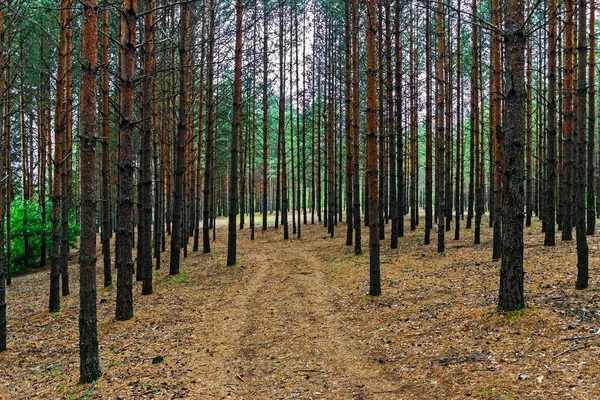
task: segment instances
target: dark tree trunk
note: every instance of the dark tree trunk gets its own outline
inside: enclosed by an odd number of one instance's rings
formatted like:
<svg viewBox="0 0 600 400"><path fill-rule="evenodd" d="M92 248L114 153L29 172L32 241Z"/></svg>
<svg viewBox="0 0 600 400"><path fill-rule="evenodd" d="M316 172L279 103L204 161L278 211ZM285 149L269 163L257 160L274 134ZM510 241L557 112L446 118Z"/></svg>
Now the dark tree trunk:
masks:
<svg viewBox="0 0 600 400"><path fill-rule="evenodd" d="M493 245L492 258L497 259L502 257L502 204L503 200L502 195L502 189L504 149L504 134L501 117L501 103L502 99L501 92L501 36L499 32L492 32L491 57L492 73L491 80L490 117L490 140L493 144L491 148L494 160L493 167L493 199L490 203L493 207L493 212L490 217L493 222ZM501 31L500 0L492 0L492 24Z"/></svg>
<svg viewBox="0 0 600 400"><path fill-rule="evenodd" d="M588 77L588 102L589 106L588 117L587 150L587 222L586 234L591 235L595 234L595 213L596 215L595 198L596 191L595 184L595 170L594 161L596 110L595 105L595 74L596 58L595 45L596 47L595 35L596 31L595 26L595 12L596 14L595 0L590 0L589 40Z"/></svg>
<svg viewBox="0 0 600 400"><path fill-rule="evenodd" d="M575 67L574 63L575 55L574 50L575 46L573 12L573 0L565 0L565 7L564 46L564 73L563 122L563 129L564 175L563 204L562 227L562 240L572 240L572 227L573 221L572 214L573 210L574 180L574 127L574 114L573 103L575 91L574 76Z"/></svg>
<svg viewBox="0 0 600 400"><path fill-rule="evenodd" d="M350 2L346 0L345 5L344 23L345 33L345 129L346 161L345 165L346 175L346 221L347 225L346 238L346 245L351 247L353 240L353 199L352 195L353 183L353 170L352 166L353 158L353 150L352 143L353 137L352 132L353 110L351 106L352 98L352 90L351 42L351 19Z"/></svg>
<svg viewBox="0 0 600 400"><path fill-rule="evenodd" d="M185 140L187 134L188 124L188 120L187 113L188 109L187 98L185 92L188 86L189 72L189 50L188 46L189 32L189 9L187 3L182 3L180 9L180 32L179 45L180 67L179 94L179 107L177 129L175 143L173 200L172 221L171 252L169 274L174 275L179 274L180 264L180 251L185 241L183 225L184 199Z"/></svg>
<svg viewBox="0 0 600 400"><path fill-rule="evenodd" d="M235 55L234 83L233 92L233 118L230 155L231 153L229 175L229 213L227 265L232 266L236 264L236 219L238 204L238 149L239 145L238 140L238 136L241 129L242 116L241 111L241 97L242 37L242 28L243 4L242 0L237 0L236 7L236 32Z"/></svg>
<svg viewBox="0 0 600 400"><path fill-rule="evenodd" d="M83 0L82 27L82 54L81 107L80 158L81 210L81 229L79 258L80 270L80 302L79 325L80 377L80 383L89 383L94 381L101 375L98 348L96 297L96 229L96 143L95 139L96 125L96 84L98 29L98 7L97 0Z"/></svg>
<svg viewBox="0 0 600 400"><path fill-rule="evenodd" d="M134 109L134 94L136 34L136 20L137 0L125 0L121 19L122 27L121 45L123 50L122 66L120 73L120 122L119 126L120 146L118 169L118 195L117 207L118 221L115 250L115 263L118 270L117 285L116 320L127 320L133 317L132 275L133 271L132 251L133 241L133 175L134 171L132 145L135 122Z"/></svg>
<svg viewBox="0 0 600 400"><path fill-rule="evenodd" d="M267 230L267 218L268 196L268 189L267 185L268 179L268 74L269 70L268 65L268 44L269 40L268 31L269 33L268 26L269 22L267 8L268 0L263 0L263 74L262 97L262 102L263 122L262 126L263 134L263 142L262 146L263 158L262 183L262 229L263 231Z"/></svg>
<svg viewBox="0 0 600 400"><path fill-rule="evenodd" d="M287 168L285 140L285 75L284 52L284 45L283 41L284 35L284 19L283 8L280 8L279 35L280 85L279 108L279 120L278 135L281 169L281 223L283 226L283 236L284 240L289 239L288 214L288 203ZM279 196L279 187L278 194Z"/></svg>
<svg viewBox="0 0 600 400"><path fill-rule="evenodd" d="M139 216L137 258L137 268L143 282L142 287L142 294L146 295L152 293L152 181L151 168L152 136L154 128L153 103L155 65L154 48L154 12L146 12L144 16L144 40L141 48L142 66L143 70L141 86L141 117L140 172L140 178L141 189L139 195ZM144 6L147 11L152 10L155 5L154 0L146 0Z"/></svg>
<svg viewBox="0 0 600 400"><path fill-rule="evenodd" d="M589 274L588 269L588 256L589 252L586 234L586 219L585 198L586 170L584 167L586 164L586 95L587 89L586 74L587 40L586 21L586 0L579 0L577 13L578 17L578 46L577 95L576 128L575 139L575 152L577 168L574 168L574 202L573 206L576 231L577 261L577 272L576 289L584 289L588 287ZM591 164L594 160L589 160Z"/></svg>
<svg viewBox="0 0 600 400"><path fill-rule="evenodd" d="M72 36L72 24L73 14L72 10L73 0L67 0L67 4L65 4L66 44L66 58L65 95L64 104L66 116L64 121L65 127L63 134L63 157L61 165L61 221L60 244L60 262L62 295L66 296L70 294L68 269L69 253L70 248L68 239L69 233L69 212L71 208L72 196L72 113L73 109L72 104L73 95L72 70L72 53L73 49Z"/></svg>
<svg viewBox="0 0 600 400"><path fill-rule="evenodd" d="M507 127L505 137L505 153L506 157L505 172L504 202L503 207L502 257L498 306L502 311L511 311L525 308L523 285L523 237L524 199L523 186L524 166L525 108L525 68L524 51L525 41L524 8L523 0L507 0L505 7L505 34L504 38L505 58L505 79L506 85L505 94Z"/></svg>
<svg viewBox="0 0 600 400"><path fill-rule="evenodd" d="M549 24L548 47L548 87L547 96L548 102L547 143L547 168L545 202L546 208L544 222L544 230L545 234L544 243L545 246L555 246L556 223L555 225L556 211L556 138L557 134L556 117L556 88L557 84L556 67L556 0L548 0L548 14Z"/></svg>
<svg viewBox="0 0 600 400"><path fill-rule="evenodd" d="M353 135L353 203L354 223L355 239L354 237L355 250L355 255L362 254L361 222L360 191L360 175L359 162L360 158L359 145L359 89L358 48L358 9L357 0L352 0L352 80L352 103L353 111L352 115L353 119L352 123Z"/></svg>
<svg viewBox="0 0 600 400"><path fill-rule="evenodd" d="M366 131L367 143L367 168L368 190L369 214L369 227L370 277L369 296L381 296L380 270L380 255L378 206L377 161L377 146L376 142L377 122L377 89L376 52L377 46L376 41L377 29L376 20L377 16L376 9L376 0L366 0L367 6L366 42L367 54L367 127Z"/></svg>
<svg viewBox="0 0 600 400"><path fill-rule="evenodd" d="M441 1L438 6L437 18L438 67L436 116L437 146L437 153L436 162L438 169L437 183L439 196L438 207L438 232L437 251L441 253L444 252L445 246L444 240L445 230L445 172L444 167L445 149L444 130L445 132L444 121L444 78L445 64L444 15L444 6Z"/></svg>
<svg viewBox="0 0 600 400"><path fill-rule="evenodd" d="M213 157L214 125L214 119L215 115L214 110L214 91L213 87L214 71L215 19L215 0L209 0L209 10L208 8L209 18L208 46L207 65L207 112L206 135L205 163L203 197L203 253L210 253L210 224L212 204L211 199L213 194L212 186L214 178L212 161Z"/></svg>
<svg viewBox="0 0 600 400"><path fill-rule="evenodd" d="M109 132L110 128L109 113L109 70L108 66L109 60L109 15L108 0L104 1L102 36L102 87L101 100L102 132L102 163L101 196L102 219L101 236L103 260L104 287L109 287L112 283L111 256L110 242L111 236L111 220L110 172L110 145Z"/></svg>
<svg viewBox="0 0 600 400"><path fill-rule="evenodd" d="M66 15L65 8L67 5L68 0L62 0L59 21L59 37L57 61L57 68L56 91L55 96L56 102L54 122L54 173L51 199L52 203L51 226L51 260L50 283L49 312L58 312L60 309L60 278L61 274L60 263L60 227L61 205L61 175L63 155L63 146L61 145L64 141L64 132L66 128L67 111L66 106L66 72L67 68ZM7 202L7 210L9 207L10 202Z"/></svg>

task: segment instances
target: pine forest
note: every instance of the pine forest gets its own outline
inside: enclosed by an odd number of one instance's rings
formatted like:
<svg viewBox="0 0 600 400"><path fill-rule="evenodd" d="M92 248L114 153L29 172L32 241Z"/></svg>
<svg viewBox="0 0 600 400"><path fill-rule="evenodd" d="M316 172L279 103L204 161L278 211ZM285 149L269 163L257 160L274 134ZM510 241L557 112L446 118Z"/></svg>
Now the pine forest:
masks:
<svg viewBox="0 0 600 400"><path fill-rule="evenodd" d="M0 399L600 399L600 300L600 119L600 54L595 0L4 0L0 2Z"/></svg>

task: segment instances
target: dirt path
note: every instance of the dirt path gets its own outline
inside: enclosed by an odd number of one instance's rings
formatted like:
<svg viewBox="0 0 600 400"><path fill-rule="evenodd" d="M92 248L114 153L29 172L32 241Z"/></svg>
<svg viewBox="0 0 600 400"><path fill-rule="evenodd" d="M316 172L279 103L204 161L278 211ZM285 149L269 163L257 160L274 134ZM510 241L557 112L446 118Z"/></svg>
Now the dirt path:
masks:
<svg viewBox="0 0 600 400"><path fill-rule="evenodd" d="M310 398L367 398L366 394L387 388L390 384L383 380L380 373L363 354L357 354L353 337L346 334L344 321L339 318L335 299L342 297L341 288L332 278L326 258L332 240L322 238L322 227L306 229L305 235L310 239L293 239L287 242L279 240L273 241L263 238L252 245L262 250L243 249L245 267L242 287L227 295L230 300L223 307L232 313L226 316L236 328L234 338L232 378L228 383L234 396L266 398ZM313 251L289 251L298 247L304 249L312 248Z"/></svg>
<svg viewBox="0 0 600 400"><path fill-rule="evenodd" d="M600 368L593 360L600 358L599 336L594 335L600 326L600 306L598 236L590 237L591 287L584 291L574 291L574 243L562 242L552 249L542 247L539 226L526 229L526 291L528 308L520 313L504 314L495 311L499 263L490 259L490 230L484 230L481 246L472 246L472 231L464 230L460 241L448 240L446 254L437 254L434 246L422 246L422 231L410 232L400 240L400 249L390 250L387 240L382 242L382 272L383 296L377 299L368 298L368 255L354 256L352 248L344 245L345 224L339 226L332 240L321 225L303 226L303 238L283 241L281 230L256 231L256 240L249 241L249 228L238 232L238 266L226 268L226 226L218 224L212 254L190 253L177 276L167 276L168 251L162 255L163 268L155 274L153 295L141 296L139 282L134 287L134 319L123 322L114 321L115 288L99 288L98 320L102 377L93 385L78 385L77 318L77 258L74 252L70 268L72 295L63 298L60 313L47 314L48 269L16 278L8 291L9 351L0 355L0 399L38 398L43 399L172 399L467 399L600 399ZM97 282L102 282L100 263ZM162 362L151 362L160 355Z"/></svg>

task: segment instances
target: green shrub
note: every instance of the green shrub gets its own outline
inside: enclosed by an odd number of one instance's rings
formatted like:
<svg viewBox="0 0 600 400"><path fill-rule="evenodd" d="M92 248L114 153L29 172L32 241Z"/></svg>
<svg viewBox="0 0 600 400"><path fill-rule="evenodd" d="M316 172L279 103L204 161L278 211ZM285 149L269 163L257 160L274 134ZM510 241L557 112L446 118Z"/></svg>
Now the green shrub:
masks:
<svg viewBox="0 0 600 400"><path fill-rule="evenodd" d="M46 236L47 250L47 256L51 251L51 244L50 240L51 224L50 218L51 212L51 207L50 203L46 203L46 223L42 223L42 211L41 207L37 202L31 201L24 201L21 199L15 199L10 206L11 214L10 218L11 226L11 247L12 271L15 273L32 266L37 266L40 260L41 254L42 237ZM71 248L75 248L79 231L79 227L76 223L75 212L71 210L69 216L69 244ZM24 254L25 237L28 237L29 245L29 258L25 261Z"/></svg>

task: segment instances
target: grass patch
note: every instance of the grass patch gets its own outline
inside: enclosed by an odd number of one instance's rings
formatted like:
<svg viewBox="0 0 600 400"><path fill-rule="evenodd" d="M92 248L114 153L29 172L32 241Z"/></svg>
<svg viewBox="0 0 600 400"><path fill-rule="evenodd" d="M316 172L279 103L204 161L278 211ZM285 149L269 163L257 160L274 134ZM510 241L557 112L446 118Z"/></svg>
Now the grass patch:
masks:
<svg viewBox="0 0 600 400"><path fill-rule="evenodd" d="M176 275L170 277L169 282L172 283L186 283L189 277L187 273L188 272L183 271Z"/></svg>

